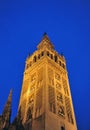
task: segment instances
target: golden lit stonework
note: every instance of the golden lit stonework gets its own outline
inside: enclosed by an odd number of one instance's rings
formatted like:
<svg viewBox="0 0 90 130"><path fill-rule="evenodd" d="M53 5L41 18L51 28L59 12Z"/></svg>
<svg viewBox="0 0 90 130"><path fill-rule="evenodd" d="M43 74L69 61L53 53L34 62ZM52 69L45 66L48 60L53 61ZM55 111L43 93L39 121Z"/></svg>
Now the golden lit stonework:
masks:
<svg viewBox="0 0 90 130"><path fill-rule="evenodd" d="M70 90L70 88L68 78L68 74L66 68L66 64L64 56L58 54L54 49L54 47L47 35L46 33L37 47L37 50L31 55L27 58L26 63L23 80L21 95L20 99L19 108L21 108L21 115L23 120L23 124L27 124L28 129L37 130L77 130L75 117L74 112L71 95Z"/></svg>

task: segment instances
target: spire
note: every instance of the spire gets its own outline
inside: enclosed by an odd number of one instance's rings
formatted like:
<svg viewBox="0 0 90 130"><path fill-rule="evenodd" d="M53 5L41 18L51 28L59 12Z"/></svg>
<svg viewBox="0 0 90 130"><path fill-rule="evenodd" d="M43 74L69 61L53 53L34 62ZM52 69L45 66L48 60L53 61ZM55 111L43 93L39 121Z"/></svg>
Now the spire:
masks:
<svg viewBox="0 0 90 130"><path fill-rule="evenodd" d="M45 46L50 49L54 49L54 47L49 38L46 32L43 34L43 37L41 41L38 45L37 48L40 49L41 49Z"/></svg>
<svg viewBox="0 0 90 130"><path fill-rule="evenodd" d="M44 32L43 36L48 35L46 34L48 33Z"/></svg>
<svg viewBox="0 0 90 130"><path fill-rule="evenodd" d="M12 90L11 88L10 93L8 97L7 101L2 114L3 118L4 126L5 128L9 128L8 127L10 123L11 110L12 96Z"/></svg>
<svg viewBox="0 0 90 130"><path fill-rule="evenodd" d="M3 113L5 112L5 109L6 111L11 109L12 97L12 89L11 89L6 103Z"/></svg>

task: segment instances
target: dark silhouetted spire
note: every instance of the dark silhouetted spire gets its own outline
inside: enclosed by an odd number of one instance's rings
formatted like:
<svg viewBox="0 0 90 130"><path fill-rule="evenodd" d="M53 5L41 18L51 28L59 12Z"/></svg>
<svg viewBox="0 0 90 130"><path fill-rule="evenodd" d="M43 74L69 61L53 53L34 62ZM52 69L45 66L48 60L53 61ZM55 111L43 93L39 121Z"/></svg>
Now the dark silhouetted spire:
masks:
<svg viewBox="0 0 90 130"><path fill-rule="evenodd" d="M10 124L11 110L12 96L12 90L11 88L10 93L8 97L8 99L5 106L2 114L4 125L5 128L7 129L8 128Z"/></svg>
<svg viewBox="0 0 90 130"><path fill-rule="evenodd" d="M16 118L14 120L12 124L12 127L13 125L16 129L14 130L25 130L23 124L22 124L21 111L21 107L20 107Z"/></svg>

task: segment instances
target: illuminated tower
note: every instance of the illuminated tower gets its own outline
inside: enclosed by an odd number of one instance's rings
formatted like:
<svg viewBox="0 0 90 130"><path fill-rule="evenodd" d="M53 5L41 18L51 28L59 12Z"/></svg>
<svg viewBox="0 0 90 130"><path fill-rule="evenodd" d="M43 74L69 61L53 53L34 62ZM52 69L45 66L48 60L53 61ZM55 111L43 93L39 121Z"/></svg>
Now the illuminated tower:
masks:
<svg viewBox="0 0 90 130"><path fill-rule="evenodd" d="M69 82L68 79L68 75L66 67L66 64L64 56L58 54L54 49L54 47L47 35L45 33L40 43L38 44L37 49L34 53L27 58L26 63L23 80L22 88L19 106L21 109L21 115L23 120L23 124L28 124L32 123L30 129L35 130L77 130L76 122L74 112L71 95L70 90Z"/></svg>

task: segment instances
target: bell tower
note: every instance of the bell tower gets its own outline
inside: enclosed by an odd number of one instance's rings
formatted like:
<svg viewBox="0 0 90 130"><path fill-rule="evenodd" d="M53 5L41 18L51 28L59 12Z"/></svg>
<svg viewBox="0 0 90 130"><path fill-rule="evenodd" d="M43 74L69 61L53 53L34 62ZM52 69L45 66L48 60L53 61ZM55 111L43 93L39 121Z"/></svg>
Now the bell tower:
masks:
<svg viewBox="0 0 90 130"><path fill-rule="evenodd" d="M27 58L26 63L23 80L20 101L19 106L21 109L21 114L23 122L23 124L27 124L28 128L26 129L35 130L77 130L76 122L74 112L71 95L70 91L70 87L68 79L68 75L66 67L66 62L64 56L57 54L59 53L54 50L54 47L52 43L46 33L45 33L40 43L38 44L37 49L34 53Z"/></svg>

